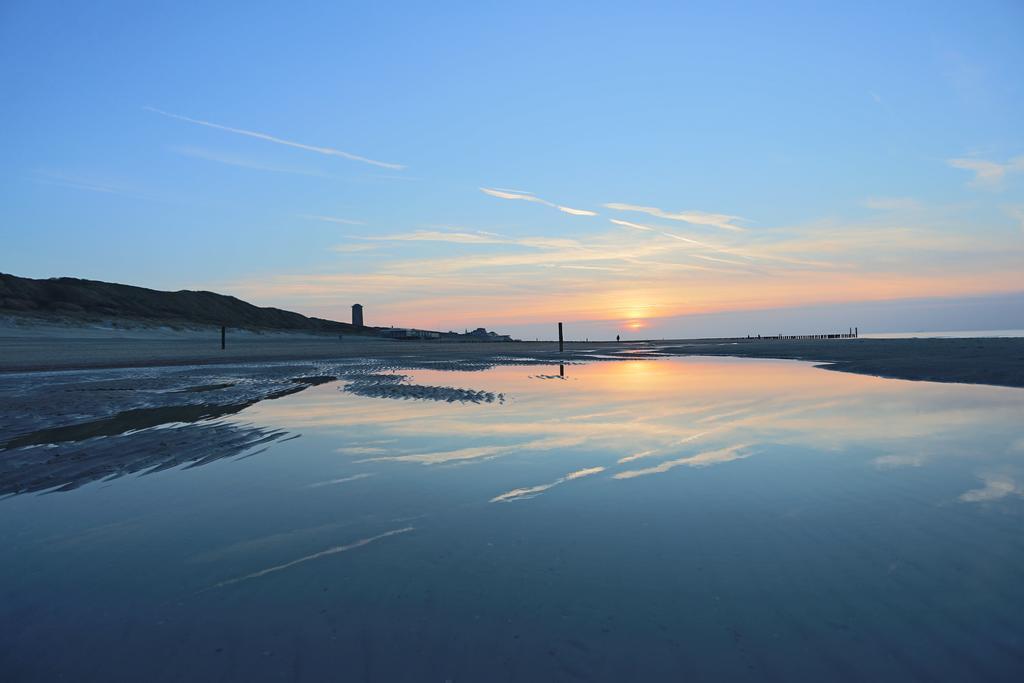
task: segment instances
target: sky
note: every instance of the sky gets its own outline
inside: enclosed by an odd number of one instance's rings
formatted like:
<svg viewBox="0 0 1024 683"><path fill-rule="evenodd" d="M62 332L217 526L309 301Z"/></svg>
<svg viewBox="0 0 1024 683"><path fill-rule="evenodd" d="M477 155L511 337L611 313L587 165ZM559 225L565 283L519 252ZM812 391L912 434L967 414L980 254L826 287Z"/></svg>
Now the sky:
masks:
<svg viewBox="0 0 1024 683"><path fill-rule="evenodd" d="M565 321L568 338L635 338L860 330L1024 328L1024 2L390 3L65 3L7 0L0 4L0 271L31 277L75 276L169 290L207 289L312 315L348 321L351 303L364 304L367 324L461 330L481 326L525 337L551 338L555 321Z"/></svg>

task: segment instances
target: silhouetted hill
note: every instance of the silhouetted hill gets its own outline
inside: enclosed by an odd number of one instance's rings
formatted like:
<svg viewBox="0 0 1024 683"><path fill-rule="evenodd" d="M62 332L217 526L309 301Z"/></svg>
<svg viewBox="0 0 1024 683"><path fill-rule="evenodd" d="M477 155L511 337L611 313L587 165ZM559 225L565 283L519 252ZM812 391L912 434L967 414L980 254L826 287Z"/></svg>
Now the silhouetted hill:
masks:
<svg viewBox="0 0 1024 683"><path fill-rule="evenodd" d="M127 285L73 278L32 279L0 273L0 312L41 317L93 319L128 319L156 323L181 323L221 325L237 328L339 333L361 331L368 334L375 328L356 328L350 324L309 317L282 309L258 307L234 297L206 291L187 290L168 292Z"/></svg>

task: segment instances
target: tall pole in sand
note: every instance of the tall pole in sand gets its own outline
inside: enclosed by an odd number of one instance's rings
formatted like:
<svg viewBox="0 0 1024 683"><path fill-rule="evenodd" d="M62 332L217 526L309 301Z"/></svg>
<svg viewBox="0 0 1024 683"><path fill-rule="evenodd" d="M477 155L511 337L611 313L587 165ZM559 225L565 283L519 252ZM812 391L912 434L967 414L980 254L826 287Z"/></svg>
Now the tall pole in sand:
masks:
<svg viewBox="0 0 1024 683"><path fill-rule="evenodd" d="M563 352L564 348L563 335L563 323L559 321L558 326L559 353Z"/></svg>
<svg viewBox="0 0 1024 683"><path fill-rule="evenodd" d="M221 330L221 348L223 351L226 347L226 327L222 325Z"/></svg>

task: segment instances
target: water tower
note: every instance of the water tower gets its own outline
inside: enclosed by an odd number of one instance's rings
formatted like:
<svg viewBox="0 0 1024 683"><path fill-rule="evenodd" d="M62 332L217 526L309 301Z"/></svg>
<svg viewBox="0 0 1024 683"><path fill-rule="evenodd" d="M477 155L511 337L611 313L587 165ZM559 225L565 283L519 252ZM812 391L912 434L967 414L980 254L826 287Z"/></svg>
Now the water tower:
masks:
<svg viewBox="0 0 1024 683"><path fill-rule="evenodd" d="M363 306L357 303L352 305L352 323L354 326L361 327L364 325L363 320Z"/></svg>

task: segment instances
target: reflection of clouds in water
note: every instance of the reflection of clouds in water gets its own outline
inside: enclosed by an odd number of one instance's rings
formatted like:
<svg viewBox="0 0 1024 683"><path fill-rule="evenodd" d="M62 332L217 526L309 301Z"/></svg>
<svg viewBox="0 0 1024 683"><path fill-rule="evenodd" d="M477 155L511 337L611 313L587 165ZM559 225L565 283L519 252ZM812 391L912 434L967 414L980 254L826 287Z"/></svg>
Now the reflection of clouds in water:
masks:
<svg viewBox="0 0 1024 683"><path fill-rule="evenodd" d="M879 469L892 469L904 467L919 467L923 465L927 459L926 455L920 454L913 455L905 454L899 455L889 455L876 457L871 461L874 466Z"/></svg>
<svg viewBox="0 0 1024 683"><path fill-rule="evenodd" d="M584 436L576 437L558 437L539 439L518 444L472 447L443 451L395 456L385 456L365 459L357 462L393 461L408 462L418 462L426 465L468 460L486 459L517 451L536 451L577 446L589 440Z"/></svg>
<svg viewBox="0 0 1024 683"><path fill-rule="evenodd" d="M849 406L848 402L835 400L829 401L824 401L813 399L786 399L774 402L768 405L763 404L757 408L730 413L726 416L716 416L712 419L701 420L700 422L720 422L725 417L742 416L735 419L726 421L714 428L720 431L749 427L757 428L763 430L780 430L789 429L791 422L782 422L783 419L788 419L829 410L843 406ZM781 403L784 407L774 410L765 409L775 403ZM821 419L816 415L815 420Z"/></svg>
<svg viewBox="0 0 1024 683"><path fill-rule="evenodd" d="M334 485L354 481L374 476L374 473L360 473L357 474L341 478L318 482L308 485L307 488L317 488L325 486Z"/></svg>
<svg viewBox="0 0 1024 683"><path fill-rule="evenodd" d="M912 401L886 401L881 397L858 395L841 400L824 400L812 394L802 397L762 401L761 412L753 411L749 414L704 425L722 433L744 429L749 435L742 440L757 440L769 433L772 442L801 444L820 449L847 448L851 445L917 439L931 443L937 434L958 432L966 427L1008 419L1016 406L985 405L963 410L940 405L926 408ZM552 418L551 411L570 412L575 406L574 401L602 400L608 397L583 395L579 397L559 397L560 405L554 408L547 404L534 411L535 405L518 404L532 410L504 423L468 420L442 414L431 416L430 420L411 420L390 425L391 433L417 437L431 434L488 437L503 435L533 436L584 435L626 452L669 447L673 441L691 436L697 424L679 415L722 404L709 404L684 411L654 401L631 404L618 420L612 414L599 422Z"/></svg>
<svg viewBox="0 0 1024 683"><path fill-rule="evenodd" d="M656 447L656 449L648 449L619 459L617 463L622 464L644 458L655 456L664 450ZM684 444L697 439L709 433L706 431L681 438L669 445L675 446Z"/></svg>
<svg viewBox="0 0 1024 683"><path fill-rule="evenodd" d="M599 473L605 471L604 467L598 466L578 470L547 484L540 485L516 489L497 496L491 499L490 502L508 502L516 500L523 500L531 498L549 489L566 482Z"/></svg>
<svg viewBox="0 0 1024 683"><path fill-rule="evenodd" d="M679 466L700 467L705 467L746 458L753 454L752 452L740 453L742 449L748 448L750 444L742 444L705 452L679 459L663 462L656 466L648 468L635 470L629 470L615 474L613 478L618 479L626 479L665 472Z"/></svg>
<svg viewBox="0 0 1024 683"><path fill-rule="evenodd" d="M699 424L713 423L711 429L680 437L662 447L647 449L619 459L617 463L622 464L645 458L664 456L666 450L682 445L713 433L719 435L745 428L777 432L784 430L785 426L784 419L833 408L843 404L838 401L829 401L818 403L799 401L796 405L757 414L754 407L714 414L695 421ZM682 464L693 466L701 466L701 462L689 462L687 458L672 461L673 467ZM623 473L620 478L629 478L640 474ZM645 470L637 470L645 474L652 473Z"/></svg>
<svg viewBox="0 0 1024 683"><path fill-rule="evenodd" d="M611 417L622 417L620 416L632 417L631 412L625 409L618 409L616 410L610 410L566 416L565 420L584 421L599 419L607 419Z"/></svg>
<svg viewBox="0 0 1024 683"><path fill-rule="evenodd" d="M362 446L353 446L349 447L342 447L335 449L336 453L347 455L370 455L387 452L387 449L378 447Z"/></svg>
<svg viewBox="0 0 1024 683"><path fill-rule="evenodd" d="M671 460L662 467L711 465L708 456L692 461L693 450L681 445L697 439L708 453L734 443L800 446L820 451L857 452L866 449L883 455L867 462L879 469L922 466L965 453L966 446L976 443L979 426L993 425L991 448L1024 448L1020 434L1006 435L1004 426L1021 414L1020 390L899 382L863 376L831 373L795 361L670 360L580 364L572 370L579 381L571 391L543 389L519 367L498 367L473 376L474 385L488 391L507 391L517 399L498 414L473 405L410 403L392 407L346 395L327 403L321 395L298 395L288 402L263 404L289 429L302 424L335 430L348 438L365 430L397 442L384 448L361 439L338 451L364 459L360 462L383 460L427 464L459 464L512 456L518 451L552 451L548 457L559 457L559 450L587 443L600 464ZM448 372L416 372L415 382L444 384L451 381ZM622 472L619 479L642 475Z"/></svg>
<svg viewBox="0 0 1024 683"><path fill-rule="evenodd" d="M647 449L619 459L617 462L621 464L656 455L662 452L662 449L657 448L653 449Z"/></svg>
<svg viewBox="0 0 1024 683"><path fill-rule="evenodd" d="M278 565L261 570L239 577L220 582L204 590L208 590L238 583L287 569L302 563L323 557L348 551L358 548L387 537L411 531L415 528L410 526L385 532L368 538L358 540L349 544L337 546Z"/></svg>
<svg viewBox="0 0 1024 683"><path fill-rule="evenodd" d="M266 551L282 544L293 544L297 542L310 543L324 534L333 534L339 529L353 525L351 521L340 521L303 528L294 529L283 532L237 541L221 547L202 552L187 559L188 564L210 562L226 560L239 561L233 557Z"/></svg>
<svg viewBox="0 0 1024 683"><path fill-rule="evenodd" d="M1024 488L1018 486L1012 477L1005 475L996 475L986 474L979 478L985 483L983 487L970 490L960 495L959 500L963 502L986 502L1000 499L1012 494L1024 495Z"/></svg>

